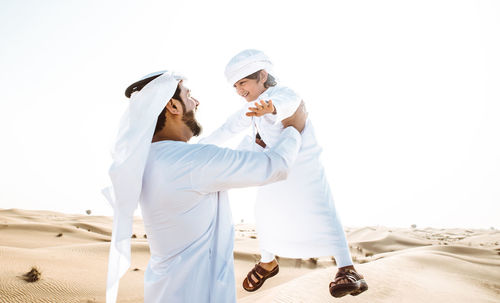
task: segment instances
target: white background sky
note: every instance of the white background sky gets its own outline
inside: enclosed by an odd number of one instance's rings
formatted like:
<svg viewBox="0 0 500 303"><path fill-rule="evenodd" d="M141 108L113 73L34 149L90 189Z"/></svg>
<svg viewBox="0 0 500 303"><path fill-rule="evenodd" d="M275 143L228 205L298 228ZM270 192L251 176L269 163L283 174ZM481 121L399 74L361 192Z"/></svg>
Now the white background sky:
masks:
<svg viewBox="0 0 500 303"><path fill-rule="evenodd" d="M274 62L279 80L299 93L305 100L320 143L324 147L323 160L343 223L349 226L371 225L457 227L500 227L500 1L414 1L122 1L16 1L0 0L0 84L2 88L0 118L0 208L45 209L82 214L89 208L96 214L111 215L111 209L99 191L108 184L107 169L111 161L110 150L120 116L127 102L123 92L128 85L148 73L164 69L180 71L190 79L186 84L201 102L198 118L209 134L243 103L223 77L224 66L232 56L246 48L262 49ZM235 221L253 219L252 195L232 193Z"/></svg>

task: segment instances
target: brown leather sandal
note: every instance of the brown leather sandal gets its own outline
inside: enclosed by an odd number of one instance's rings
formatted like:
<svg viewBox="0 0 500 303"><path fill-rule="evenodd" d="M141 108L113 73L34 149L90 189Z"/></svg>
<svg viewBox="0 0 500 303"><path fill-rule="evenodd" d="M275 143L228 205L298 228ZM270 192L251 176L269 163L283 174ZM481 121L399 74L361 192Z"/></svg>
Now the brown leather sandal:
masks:
<svg viewBox="0 0 500 303"><path fill-rule="evenodd" d="M368 286L362 275L353 270L349 269L345 271L339 271L336 275L334 281L330 283L329 288L330 292L332 296L337 298L342 297L348 294L356 296L367 290ZM346 283L337 283L342 279L346 279L350 282Z"/></svg>
<svg viewBox="0 0 500 303"><path fill-rule="evenodd" d="M256 264L252 270L247 274L247 276L243 282L243 288L247 291L252 292L258 290L268 278L270 278L278 274L279 270L279 265L276 265L276 267L270 271L268 271L262 267L261 268L260 264ZM256 282L253 278L254 276L257 280ZM252 286L249 286L251 282Z"/></svg>

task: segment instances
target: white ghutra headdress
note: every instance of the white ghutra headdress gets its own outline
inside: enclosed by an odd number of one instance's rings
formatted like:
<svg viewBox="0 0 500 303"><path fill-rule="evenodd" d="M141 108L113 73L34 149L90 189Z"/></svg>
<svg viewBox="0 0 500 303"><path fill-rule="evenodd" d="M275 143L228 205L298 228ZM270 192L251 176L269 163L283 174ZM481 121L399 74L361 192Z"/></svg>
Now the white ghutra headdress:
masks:
<svg viewBox="0 0 500 303"><path fill-rule="evenodd" d="M112 237L109 255L106 294L106 302L116 302L120 278L124 275L130 266L131 254L131 242L133 218L134 212L138 205L142 187L142 179L152 140L158 116L174 94L179 83L185 77L166 71L150 74L127 88L126 95L130 98L130 102L120 121L118 134L112 154L113 161L109 171L112 186L103 189L103 193L114 209Z"/></svg>

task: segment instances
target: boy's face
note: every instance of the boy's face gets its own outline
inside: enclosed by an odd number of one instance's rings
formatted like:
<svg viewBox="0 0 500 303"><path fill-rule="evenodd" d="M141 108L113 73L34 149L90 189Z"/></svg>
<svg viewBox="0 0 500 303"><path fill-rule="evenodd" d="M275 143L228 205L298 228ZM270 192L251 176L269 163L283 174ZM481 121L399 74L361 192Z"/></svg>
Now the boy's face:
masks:
<svg viewBox="0 0 500 303"><path fill-rule="evenodd" d="M247 102L251 102L257 99L259 95L263 93L266 89L264 86L265 79L261 76L259 80L255 79L250 79L244 78L238 81L234 84L237 94L243 97Z"/></svg>

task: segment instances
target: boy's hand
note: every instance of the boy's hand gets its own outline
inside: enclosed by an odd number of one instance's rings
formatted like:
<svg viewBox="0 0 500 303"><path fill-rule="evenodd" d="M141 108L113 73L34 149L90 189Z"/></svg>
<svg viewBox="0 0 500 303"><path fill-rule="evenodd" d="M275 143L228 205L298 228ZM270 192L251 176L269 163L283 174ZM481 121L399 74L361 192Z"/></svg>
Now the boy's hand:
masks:
<svg viewBox="0 0 500 303"><path fill-rule="evenodd" d="M276 114L276 111L274 105L272 104L272 100L267 101L261 100L260 99L260 103L256 102L254 103L256 107L250 107L249 110L251 111L246 113L246 116L254 116L259 117L261 116L269 113Z"/></svg>

